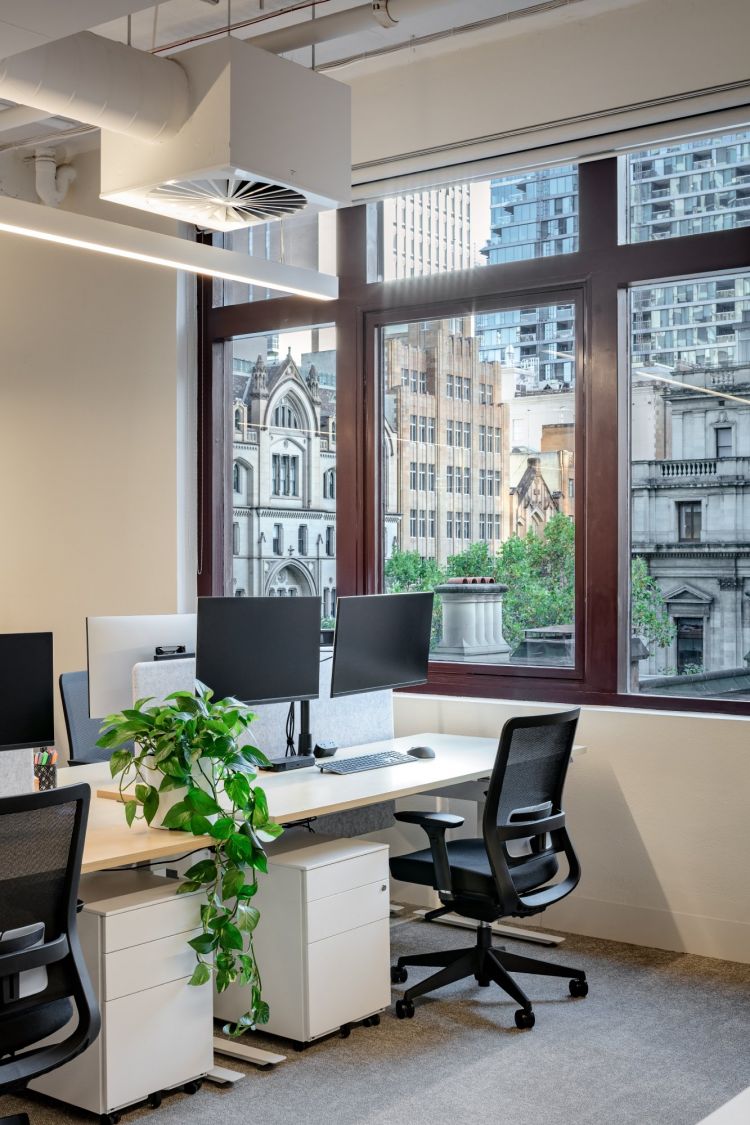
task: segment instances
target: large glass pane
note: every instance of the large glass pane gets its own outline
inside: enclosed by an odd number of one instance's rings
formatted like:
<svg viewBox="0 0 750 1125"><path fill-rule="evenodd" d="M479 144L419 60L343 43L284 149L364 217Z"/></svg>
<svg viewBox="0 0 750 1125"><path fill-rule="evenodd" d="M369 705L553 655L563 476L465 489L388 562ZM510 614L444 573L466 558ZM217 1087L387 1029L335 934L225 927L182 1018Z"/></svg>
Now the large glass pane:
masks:
<svg viewBox="0 0 750 1125"><path fill-rule="evenodd" d="M657 282L630 290L631 339L631 631L629 684L632 691L674 696L750 698L750 374L750 273Z"/></svg>
<svg viewBox="0 0 750 1125"><path fill-rule="evenodd" d="M233 454L231 479L232 501L232 593L236 596L319 596L324 626L333 627L336 610L336 362L334 326L328 326L235 338L228 346L231 361Z"/></svg>
<svg viewBox="0 0 750 1125"><path fill-rule="evenodd" d="M336 211L321 212L306 211L298 215L283 220L257 224L224 234L213 235L213 244L254 257L332 274L336 274ZM213 305L218 306L272 299L285 295L279 291L242 283L217 279L213 285Z"/></svg>
<svg viewBox="0 0 750 1125"><path fill-rule="evenodd" d="M484 338L473 316L415 322L384 327L381 342L385 405L383 457L384 585L388 591L436 590L432 659L462 663L569 666L574 663L575 430L574 315L569 305L570 335L565 338L565 353L554 333L544 345L544 328L557 314L553 305L498 311L483 318L512 326L517 333L539 329L538 357L561 365L560 378L550 379L543 363L521 362L513 344L501 346ZM495 584L463 583L462 578L495 578Z"/></svg>
<svg viewBox="0 0 750 1125"><path fill-rule="evenodd" d="M750 225L750 133L744 132L666 145L633 153L624 158L626 170L626 241L639 242L705 233Z"/></svg>
<svg viewBox="0 0 750 1125"><path fill-rule="evenodd" d="M385 280L428 275L480 266L573 252L578 249L578 191L576 166L565 166L416 192L388 198L383 201L382 227L383 275Z"/></svg>

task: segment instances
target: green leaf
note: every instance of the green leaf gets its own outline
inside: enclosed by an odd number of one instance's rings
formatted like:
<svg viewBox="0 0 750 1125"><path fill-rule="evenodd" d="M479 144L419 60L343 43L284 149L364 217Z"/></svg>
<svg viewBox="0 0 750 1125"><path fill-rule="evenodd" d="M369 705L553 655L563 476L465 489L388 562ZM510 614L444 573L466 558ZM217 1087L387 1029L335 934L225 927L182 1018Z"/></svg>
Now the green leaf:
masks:
<svg viewBox="0 0 750 1125"><path fill-rule="evenodd" d="M180 884L180 885L177 889L177 894L182 894L193 893L201 889L201 883L194 881L188 880Z"/></svg>
<svg viewBox="0 0 750 1125"><path fill-rule="evenodd" d="M177 802L167 813L164 817L162 823L163 827L172 829L183 828L189 821L192 815L191 811L187 806L185 802Z"/></svg>
<svg viewBox="0 0 750 1125"><path fill-rule="evenodd" d="M125 814L127 825L131 827L137 811L138 805L135 800L130 800L125 803Z"/></svg>
<svg viewBox="0 0 750 1125"><path fill-rule="evenodd" d="M149 786L148 791L143 803L143 810L146 821L150 826L158 810L160 801L158 790L153 786Z"/></svg>
<svg viewBox="0 0 750 1125"><path fill-rule="evenodd" d="M245 873L243 869L239 868L232 868L226 873L222 882L222 886L221 890L223 899L227 900L237 896L244 884L245 878Z"/></svg>
<svg viewBox="0 0 750 1125"><path fill-rule="evenodd" d="M257 829L259 838L267 842L277 838L284 833L284 828L276 822L270 820Z"/></svg>
<svg viewBox="0 0 750 1125"><path fill-rule="evenodd" d="M133 756L130 751L124 750L115 750L110 759L110 773L113 778L133 764ZM102 746L101 740L96 745Z"/></svg>
<svg viewBox="0 0 750 1125"><path fill-rule="evenodd" d="M245 808L249 802L250 794L250 785L249 781L245 775L241 773L235 773L230 777L225 786L226 794L233 803L240 808Z"/></svg>
<svg viewBox="0 0 750 1125"><path fill-rule="evenodd" d="M268 1023L270 1016L270 1010L269 1006L266 1002L262 1001L256 1005L255 1018L257 1023L264 1024Z"/></svg>
<svg viewBox="0 0 750 1125"><path fill-rule="evenodd" d="M185 799L193 811L206 815L215 814L221 812L220 807L213 797L202 789L197 787L189 790Z"/></svg>
<svg viewBox="0 0 750 1125"><path fill-rule="evenodd" d="M206 984L211 978L211 971L208 965L202 962L197 964L188 983L192 986L197 986Z"/></svg>
<svg viewBox="0 0 750 1125"><path fill-rule="evenodd" d="M210 833L211 825L207 818L199 814L193 814L190 819L189 824L191 833L196 836L205 835Z"/></svg>
<svg viewBox="0 0 750 1125"><path fill-rule="evenodd" d="M258 849L254 849L252 862L254 867L258 870L266 874L268 870L268 862L265 853Z"/></svg>
<svg viewBox="0 0 750 1125"><path fill-rule="evenodd" d="M253 826L263 826L268 820L268 805L265 793L262 788L256 787L254 791L254 795L255 805L253 811L252 820Z"/></svg>
<svg viewBox="0 0 750 1125"><path fill-rule="evenodd" d="M237 918L237 925L239 929L244 932L251 933L256 927L260 918L260 913L257 908L240 902L238 903Z"/></svg>
<svg viewBox="0 0 750 1125"><path fill-rule="evenodd" d="M215 881L217 877L217 867L215 862L208 859L199 861L186 871L186 878L202 883L210 883Z"/></svg>
<svg viewBox="0 0 750 1125"><path fill-rule="evenodd" d="M198 934L195 938L191 939L188 943L197 953L205 955L211 952L216 948L218 941L217 935L212 934Z"/></svg>
<svg viewBox="0 0 750 1125"><path fill-rule="evenodd" d="M239 833L234 833L226 842L224 846L228 857L234 862L240 864L248 864L252 862L253 858L253 844L247 837Z"/></svg>
<svg viewBox="0 0 750 1125"><path fill-rule="evenodd" d="M184 781L179 777L164 774L159 786L159 792L164 792L179 789L184 787Z"/></svg>
<svg viewBox="0 0 750 1125"><path fill-rule="evenodd" d="M235 828L233 819L229 817L221 817L211 824L208 830L215 839L224 840L229 838L232 834Z"/></svg>
<svg viewBox="0 0 750 1125"><path fill-rule="evenodd" d="M236 925L228 922L221 930L219 934L219 942L222 948L226 950L234 949L239 950L243 950L244 944L242 934Z"/></svg>
<svg viewBox="0 0 750 1125"><path fill-rule="evenodd" d="M135 787L135 798L139 803L143 804L148 796L150 786L138 782Z"/></svg>
<svg viewBox="0 0 750 1125"><path fill-rule="evenodd" d="M245 883L238 892L237 897L241 900L248 900L254 896L258 891L258 887L257 883Z"/></svg>

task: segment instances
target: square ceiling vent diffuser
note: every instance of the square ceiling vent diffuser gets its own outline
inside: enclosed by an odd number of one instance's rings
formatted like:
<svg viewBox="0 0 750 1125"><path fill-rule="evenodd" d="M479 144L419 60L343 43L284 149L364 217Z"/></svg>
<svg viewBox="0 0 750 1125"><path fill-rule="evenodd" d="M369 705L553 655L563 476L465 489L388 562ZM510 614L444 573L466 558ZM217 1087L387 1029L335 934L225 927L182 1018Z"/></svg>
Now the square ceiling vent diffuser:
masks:
<svg viewBox="0 0 750 1125"><path fill-rule="evenodd" d="M172 56L188 73L191 105L190 117L174 138L156 144L103 130L101 144L101 198L221 231L229 231L311 210L324 210L347 204L351 198L351 152L350 89L345 85L237 39L229 37Z"/></svg>

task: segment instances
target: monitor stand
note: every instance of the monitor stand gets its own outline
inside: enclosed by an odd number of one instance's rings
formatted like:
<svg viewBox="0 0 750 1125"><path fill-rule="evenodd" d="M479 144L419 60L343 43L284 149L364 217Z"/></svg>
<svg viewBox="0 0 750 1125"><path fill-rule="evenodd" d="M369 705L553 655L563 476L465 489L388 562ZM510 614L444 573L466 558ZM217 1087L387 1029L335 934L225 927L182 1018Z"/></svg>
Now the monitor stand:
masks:
<svg viewBox="0 0 750 1125"><path fill-rule="evenodd" d="M312 737L310 727L310 705L308 700L301 700L300 705L300 731L298 739L298 745L296 754L270 759L268 765L259 768L272 772L283 772L310 767L315 764L315 759L312 753Z"/></svg>

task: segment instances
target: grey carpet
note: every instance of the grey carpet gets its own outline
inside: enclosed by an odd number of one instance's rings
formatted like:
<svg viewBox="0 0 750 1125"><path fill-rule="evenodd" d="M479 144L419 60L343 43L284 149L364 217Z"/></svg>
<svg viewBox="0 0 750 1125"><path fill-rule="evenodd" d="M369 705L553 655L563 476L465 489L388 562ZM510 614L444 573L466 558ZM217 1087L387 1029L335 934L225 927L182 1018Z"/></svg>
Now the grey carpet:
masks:
<svg viewBox="0 0 750 1125"><path fill-rule="evenodd" d="M507 942L508 947L585 969L591 989L586 1000L569 999L566 980L525 977L538 1020L532 1032L518 1032L512 1024L516 1004L495 988L478 989L469 981L417 1002L416 1018L402 1022L386 1012L379 1028L355 1028L349 1039L330 1038L295 1055L275 1071L248 1069L248 1076L231 1090L207 1085L193 1098L180 1093L167 1097L158 1111L139 1109L123 1118L123 1123L149 1118L161 1125L294 1125L372 1125L501 1122L542 1122L546 1125L693 1125L749 1085L750 966L573 936L555 951ZM410 921L392 928L393 954L469 945L471 932ZM29 1098L32 1125L58 1125L86 1120L83 1116ZM2 1113L21 1108L21 1102L3 1098ZM285 1051L284 1042L264 1037L264 1044ZM412 970L412 981L423 971Z"/></svg>

